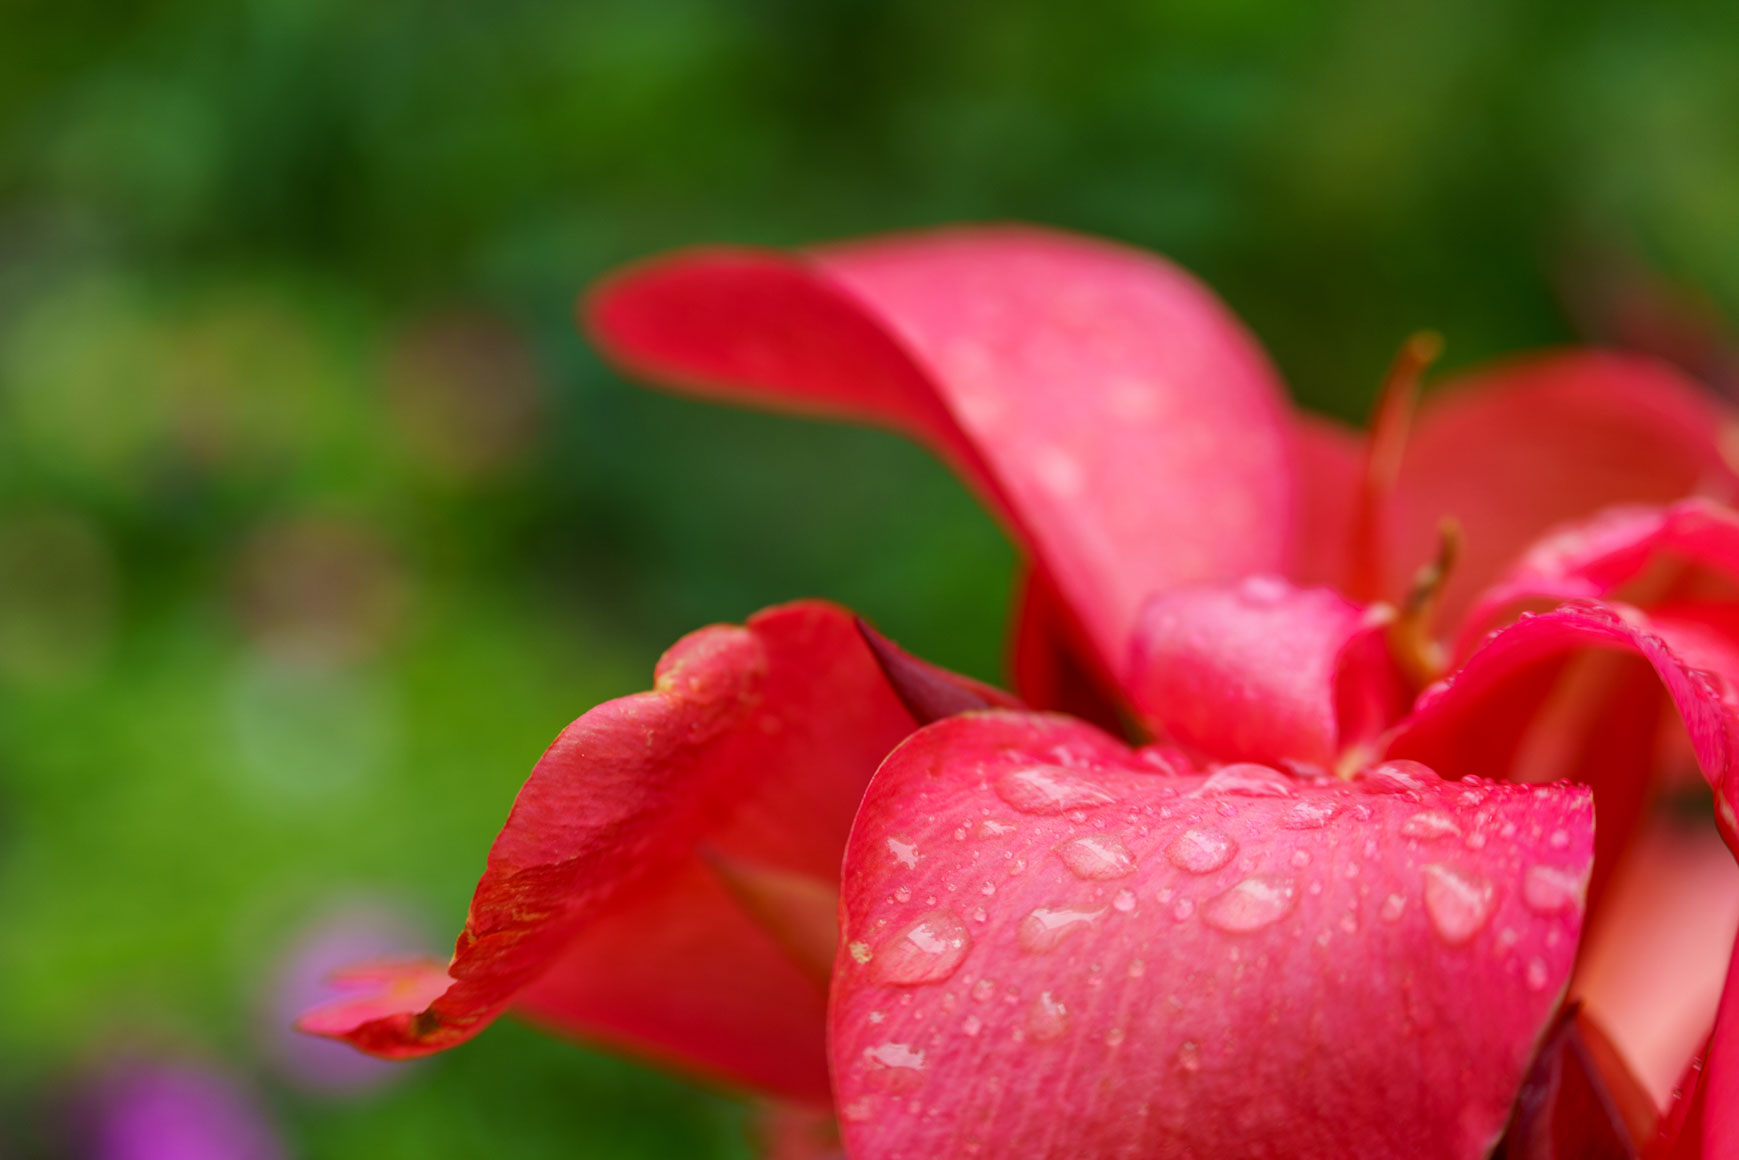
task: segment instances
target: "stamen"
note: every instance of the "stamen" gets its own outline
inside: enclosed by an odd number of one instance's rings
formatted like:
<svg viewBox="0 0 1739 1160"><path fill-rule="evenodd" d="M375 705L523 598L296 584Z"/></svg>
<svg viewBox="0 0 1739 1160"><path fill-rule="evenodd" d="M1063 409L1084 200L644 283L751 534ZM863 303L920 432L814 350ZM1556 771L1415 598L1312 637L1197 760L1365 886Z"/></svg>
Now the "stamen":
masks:
<svg viewBox="0 0 1739 1160"><path fill-rule="evenodd" d="M1423 374L1442 352L1442 338L1434 331L1419 331L1410 336L1399 349L1381 387L1373 414L1367 446L1364 476L1354 516L1348 593L1359 602L1369 603L1384 599L1388 547L1383 519L1395 489Z"/></svg>
<svg viewBox="0 0 1739 1160"><path fill-rule="evenodd" d="M1443 590L1459 556L1463 538L1459 523L1452 518L1446 518L1439 523L1439 542L1436 556L1418 569L1387 632L1391 652L1416 687L1423 688L1440 678L1448 665L1445 651L1432 634L1432 625Z"/></svg>

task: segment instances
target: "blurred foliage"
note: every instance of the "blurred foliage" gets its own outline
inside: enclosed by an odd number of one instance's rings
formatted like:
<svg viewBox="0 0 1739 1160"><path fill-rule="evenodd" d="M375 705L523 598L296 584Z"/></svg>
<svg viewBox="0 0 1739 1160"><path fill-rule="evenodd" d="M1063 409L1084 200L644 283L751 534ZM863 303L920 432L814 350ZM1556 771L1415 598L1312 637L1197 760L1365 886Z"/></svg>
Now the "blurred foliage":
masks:
<svg viewBox="0 0 1739 1160"><path fill-rule="evenodd" d="M1355 418L1399 337L1424 324L1448 334L1451 365L1573 335L1563 301L1587 259L1614 252L1734 310L1739 298L1739 28L1723 5L1427 0L920 3L916 0L495 0L11 0L0 12L0 932L0 1149L44 1149L40 1108L118 1042L206 1054L255 1076L304 1156L741 1156L742 1116L725 1098L507 1026L350 1102L300 1093L266 1066L260 988L299 930L359 889L393 896L440 940L449 936L515 787L557 729L597 700L643 686L657 652L685 630L805 593L847 601L917 651L985 677L998 675L1012 549L940 468L892 437L696 406L623 387L571 329L572 296L602 269L653 250L711 239L781 244L959 219L1027 218L1105 234L1167 252L1208 278L1263 337L1304 401Z"/></svg>

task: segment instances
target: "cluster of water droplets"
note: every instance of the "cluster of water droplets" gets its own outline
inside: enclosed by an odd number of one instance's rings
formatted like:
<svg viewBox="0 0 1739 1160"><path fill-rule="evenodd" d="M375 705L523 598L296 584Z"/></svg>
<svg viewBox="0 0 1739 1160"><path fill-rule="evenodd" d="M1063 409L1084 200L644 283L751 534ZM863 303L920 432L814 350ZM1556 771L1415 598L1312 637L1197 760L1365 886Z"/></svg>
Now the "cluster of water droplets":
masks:
<svg viewBox="0 0 1739 1160"><path fill-rule="evenodd" d="M1429 768L1407 761L1385 762L1349 783L1301 780L1268 767L1244 763L1220 767L1203 778L1153 775L1127 807L1127 779L1081 760L1063 764L1028 761L1003 769L984 782L1012 815L987 808L952 831L972 860L1001 851L1008 876L1020 876L1063 819L1077 829L1047 847L1073 879L1092 889L1086 896L1054 898L1025 911L1013 926L1014 941L1027 955L1060 957L1066 984L1027 992L967 974L967 987L937 1002L946 1024L865 1050L865 1080L896 1099L915 1089L944 1030L977 1042L993 1028L1021 1043L1044 1045L1067 1039L1076 1020L1074 1002L1105 981L1104 964L1061 951L1084 933L1136 912L1148 897L1177 923L1196 922L1225 936L1236 975L1268 961L1263 945L1240 940L1282 922L1328 886L1349 900L1335 927L1349 935L1358 933L1362 898L1376 920L1392 928L1417 912L1449 952L1462 951L1491 926L1506 888L1491 877L1504 860L1479 857L1489 838L1517 839L1517 823L1485 803L1488 790L1471 779L1451 793ZM851 944L851 953L881 983L907 989L946 983L960 971L990 915L982 905L970 910L971 924L948 906L923 911L889 936ZM1522 867L1515 895L1535 915L1579 918L1586 876L1542 862ZM1362 854L1370 872L1361 877L1357 834L1336 823L1373 819L1384 797L1418 807L1385 833L1408 844L1404 860L1374 860L1382 846L1375 831L1363 835ZM1281 866L1243 848L1252 832L1219 819L1239 817L1239 798L1257 799L1269 834L1292 831ZM1510 968L1529 990L1542 993L1555 979L1546 959L1535 953ZM1150 896L1134 880L1146 856L1161 857L1172 872ZM887 849L895 867L914 870L924 858L916 843L889 839ZM1175 1049L1173 1067L1184 1076L1202 1068L1199 1044L1186 1038ZM1537 824L1525 839L1561 851L1571 843L1563 830L1543 837ZM1508 925L1490 941L1499 954L1514 953L1522 937ZM1099 1036L1106 1048L1120 1048L1130 1032L1120 1018ZM962 884L967 891L994 899L999 878L982 876ZM1148 974L1146 961L1133 957L1125 970L1130 981ZM911 887L900 885L889 900L909 904ZM1315 941L1326 946L1330 927L1324 924Z"/></svg>

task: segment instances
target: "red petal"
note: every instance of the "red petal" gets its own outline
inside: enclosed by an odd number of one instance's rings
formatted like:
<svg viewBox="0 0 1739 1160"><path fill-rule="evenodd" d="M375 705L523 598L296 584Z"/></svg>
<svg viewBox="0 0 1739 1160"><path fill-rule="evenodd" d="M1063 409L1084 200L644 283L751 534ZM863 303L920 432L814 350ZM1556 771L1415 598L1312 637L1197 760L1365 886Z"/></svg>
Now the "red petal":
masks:
<svg viewBox="0 0 1739 1160"><path fill-rule="evenodd" d="M1028 566L1017 587L1010 664L1016 689L1032 708L1062 712L1116 733L1122 732L1121 698L1115 679L1102 669L1094 650L1081 642L1083 636L1055 585L1040 569Z"/></svg>
<svg viewBox="0 0 1739 1160"><path fill-rule="evenodd" d="M1415 568L1434 554L1440 519L1454 516L1466 533L1463 554L1445 592L1444 623L1454 623L1478 593L1546 529L1620 503L1665 503L1699 491L1730 495L1736 483L1733 467L1722 458L1721 441L1732 414L1674 369L1645 358L1609 352L1574 351L1533 356L1487 368L1428 396L1407 449L1394 504L1390 591L1400 591Z"/></svg>
<svg viewBox="0 0 1739 1160"><path fill-rule="evenodd" d="M1145 607L1135 635L1127 686L1142 718L1166 736L1209 756L1231 761L1302 762L1328 770L1347 746L1379 734L1401 715L1406 703L1405 681L1391 659L1385 636L1388 617L1355 605L1328 589L1300 589L1272 577L1251 577L1236 585L1181 589L1154 596Z"/></svg>
<svg viewBox="0 0 1739 1160"><path fill-rule="evenodd" d="M1643 1091L1596 1023L1573 1003L1562 1012L1536 1058L1517 1100L1516 1114L1493 1160L1636 1160L1640 1146L1653 1138L1657 1112L1647 1093Z"/></svg>
<svg viewBox="0 0 1739 1160"><path fill-rule="evenodd" d="M1297 582L1347 591L1350 582L1354 527L1365 470L1364 435L1332 420L1307 414L1299 416L1295 430L1295 446L1298 459L1298 528L1293 566L1289 573Z"/></svg>
<svg viewBox="0 0 1739 1160"><path fill-rule="evenodd" d="M698 251L632 268L604 283L587 304L589 325L600 345L630 372L702 393L885 422L936 446L1001 511L1058 583L1107 670L1115 671L1139 601L1154 589L1278 568L1286 563L1291 451L1282 388L1258 346L1209 290L1163 259L1097 241L1029 228L996 227L880 239L793 258L753 251Z"/></svg>
<svg viewBox="0 0 1739 1160"><path fill-rule="evenodd" d="M1632 1070L1657 1101L1664 1105L1688 1057L1706 1040L1717 1009L1739 925L1739 867L1711 827L1687 825L1683 818L1665 817L1647 824L1605 896L1590 911L1593 917L1585 936L1572 991L1612 1036Z"/></svg>
<svg viewBox="0 0 1739 1160"><path fill-rule="evenodd" d="M1638 578L1652 564L1664 558L1702 566L1727 579L1739 579L1739 516L1730 509L1703 499L1690 499L1665 507L1630 506L1606 510L1588 520L1555 530L1530 548L1502 579L1479 596L1463 627L1460 652L1464 654L1505 610L1529 602L1557 602L1580 598L1606 598Z"/></svg>
<svg viewBox="0 0 1739 1160"><path fill-rule="evenodd" d="M1586 789L1444 783L1419 767L1383 769L1363 783L1297 780L1244 765L1206 778L1160 773L1158 763L1075 721L1039 715L989 713L948 719L921 731L888 757L867 794L846 853L843 948L836 966L831 1009L833 1071L848 1151L859 1159L969 1155L1083 1159L1138 1156L1441 1157L1483 1157L1495 1142L1572 965L1580 911L1528 886L1533 877L1573 895L1588 873L1593 811Z"/></svg>
<svg viewBox="0 0 1739 1160"><path fill-rule="evenodd" d="M1739 948L1736 949L1711 1037L1704 1057L1688 1069L1682 1091L1663 1120L1661 1136L1650 1156L1652 1160L1714 1160L1739 1155Z"/></svg>
<svg viewBox="0 0 1739 1160"><path fill-rule="evenodd" d="M1739 779L1731 776L1739 739L1739 714L1724 698L1728 680L1687 663L1662 635L1661 626L1629 607L1577 601L1522 620L1491 635L1450 678L1422 694L1413 714L1389 747L1390 755L1420 759L1451 777L1469 773L1498 777L1512 776L1516 751L1566 657L1580 650L1611 650L1640 656L1651 665L1682 718L1702 771L1714 790L1717 821L1730 847L1739 846L1735 807L1739 802ZM1635 777L1634 763L1626 763L1620 774ZM1603 826L1621 821L1603 814Z"/></svg>
<svg viewBox="0 0 1739 1160"><path fill-rule="evenodd" d="M743 627L714 626L689 635L660 660L655 690L603 704L566 729L533 770L492 850L441 994L383 979L383 991L308 1016L305 1026L383 1056L408 1057L450 1047L476 1034L510 1004L547 1025L796 1099L826 1101L823 986L803 966L814 941L804 915L830 921L831 906L786 906L786 922L767 922L770 907L833 889L844 841L865 783L885 753L913 727L845 610L808 601L762 612Z"/></svg>
<svg viewBox="0 0 1739 1160"><path fill-rule="evenodd" d="M838 1127L831 1110L823 1111L803 1105L770 1104L758 1109L757 1124L761 1156L766 1160L847 1160L840 1141Z"/></svg>

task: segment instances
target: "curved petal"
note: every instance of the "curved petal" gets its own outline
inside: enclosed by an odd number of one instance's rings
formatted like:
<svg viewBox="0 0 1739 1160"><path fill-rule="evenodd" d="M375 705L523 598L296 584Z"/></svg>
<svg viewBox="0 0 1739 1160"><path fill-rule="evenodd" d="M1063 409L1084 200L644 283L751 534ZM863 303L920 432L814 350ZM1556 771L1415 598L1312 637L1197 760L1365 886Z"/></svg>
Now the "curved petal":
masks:
<svg viewBox="0 0 1739 1160"><path fill-rule="evenodd" d="M1256 343L1206 287L1159 257L1062 233L1012 226L948 230L830 247L799 258L747 250L702 250L624 270L599 286L585 306L589 328L601 347L629 372L697 393L881 421L917 437L943 453L991 502L1055 580L1108 672L1115 672L1140 599L1164 586L1280 569L1286 562L1290 508L1290 446L1283 389Z"/></svg>
<svg viewBox="0 0 1739 1160"><path fill-rule="evenodd" d="M1632 607L1575 601L1545 614L1530 615L1491 635L1452 676L1422 694L1412 714L1389 744L1390 756L1419 759L1451 777L1467 774L1501 777L1526 774L1514 768L1521 742L1567 658L1582 650L1610 650L1641 657L1652 668L1682 718L1702 772L1713 788L1717 823L1730 847L1739 848L1739 779L1731 775L1739 747L1739 713L1730 699L1732 684L1728 677L1690 664L1671 642L1668 617L1652 620ZM1637 781L1635 763L1625 762L1615 774L1629 781ZM1603 811L1602 828L1635 822Z"/></svg>
<svg viewBox="0 0 1739 1160"><path fill-rule="evenodd" d="M1401 591L1412 570L1433 555L1440 520L1453 516L1464 530L1462 559L1444 592L1444 623L1454 624L1478 593L1546 529L1617 504L1669 502L1697 492L1731 496L1736 483L1733 465L1722 457L1723 439L1731 440L1733 414L1671 367L1639 356L1598 351L1566 351L1509 361L1469 375L1428 396L1407 447L1392 507L1390 591Z"/></svg>
<svg viewBox="0 0 1739 1160"><path fill-rule="evenodd" d="M1464 655L1503 612L1524 603L1606 598L1644 575L1651 565L1666 559L1703 567L1727 580L1739 580L1739 515L1727 507L1704 499L1690 499L1662 507L1628 506L1606 510L1585 521L1559 528L1534 544L1498 582L1479 595L1462 628L1460 653Z"/></svg>
<svg viewBox="0 0 1739 1160"><path fill-rule="evenodd" d="M534 768L492 850L449 967L377 971L355 997L305 1016L303 1027L387 1057L409 1057L451 1047L476 1034L510 1005L538 1022L789 1098L823 1103L829 1092L823 1046L825 981L806 962L805 945L831 948L833 899L841 851L863 788L880 760L914 725L884 680L850 613L819 602L802 602L761 612L744 627L714 626L686 636L659 661L654 690L602 704L567 728Z"/></svg>
<svg viewBox="0 0 1739 1160"><path fill-rule="evenodd" d="M1127 687L1139 714L1163 735L1209 756L1230 761L1299 762L1330 770L1347 746L1377 736L1402 715L1408 698L1404 677L1391 658L1385 635L1392 616L1387 608L1362 608L1326 588L1301 589L1273 577L1250 577L1236 585L1180 589L1154 596L1145 606L1133 640Z"/></svg>
<svg viewBox="0 0 1739 1160"><path fill-rule="evenodd" d="M1586 789L1444 783L1418 766L1381 767L1361 783L1299 780L1241 765L1206 777L1160 773L1161 762L1066 718L996 712L953 717L915 734L886 760L866 796L847 851L842 912L846 944L835 969L830 1017L835 1084L848 1151L857 1159L973 1155L1080 1160L1134 1156L1345 1157L1352 1140L1360 1157L1482 1157L1494 1146L1569 972L1582 919L1578 896L1592 857L1592 805Z"/></svg>

